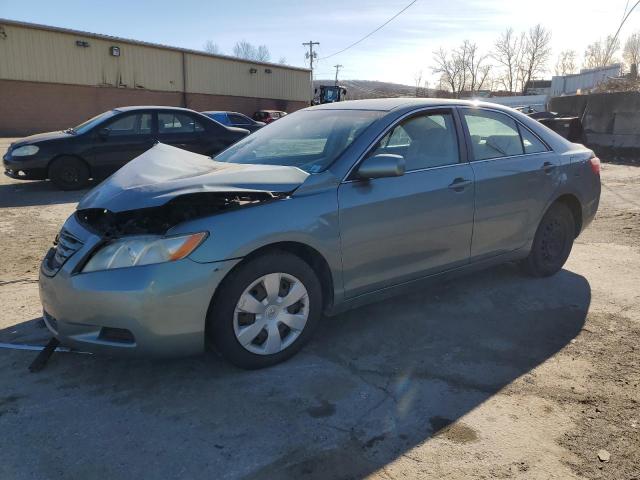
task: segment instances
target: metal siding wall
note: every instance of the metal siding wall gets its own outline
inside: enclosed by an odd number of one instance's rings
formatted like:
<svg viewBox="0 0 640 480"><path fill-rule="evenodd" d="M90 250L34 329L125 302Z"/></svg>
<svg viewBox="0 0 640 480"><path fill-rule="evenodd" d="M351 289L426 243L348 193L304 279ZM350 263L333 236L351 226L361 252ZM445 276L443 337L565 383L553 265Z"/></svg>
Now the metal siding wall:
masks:
<svg viewBox="0 0 640 480"><path fill-rule="evenodd" d="M5 79L99 86L115 86L124 85L133 88L135 84L142 85L147 89L169 91L182 91L182 66L181 53L147 47L36 29L24 28L8 25L4 27L8 37L0 41L0 78ZM109 50L111 46L119 46L121 50L121 57L111 56ZM86 40L90 46L85 48L76 46L76 40Z"/></svg>
<svg viewBox="0 0 640 480"><path fill-rule="evenodd" d="M210 57L193 54L187 54L187 85L189 93L244 96L263 98L271 98L303 101L308 99L310 86L308 72L250 63ZM257 73L250 73L251 68L257 69ZM272 73L265 73L268 68Z"/></svg>
<svg viewBox="0 0 640 480"><path fill-rule="evenodd" d="M182 66L183 52L128 43L8 24L3 24L7 37L0 40L0 79L97 86L111 86L176 92L183 90ZM310 89L309 72L283 68L276 66L254 65L249 63L189 53L184 53L186 59L187 93L197 93L303 101L308 99ZM121 57L110 56L110 46L119 46L121 51ZM76 46L76 40L86 40L90 46L85 48ZM257 69L257 74L248 73L252 67ZM268 68L272 70L270 75L264 71Z"/></svg>

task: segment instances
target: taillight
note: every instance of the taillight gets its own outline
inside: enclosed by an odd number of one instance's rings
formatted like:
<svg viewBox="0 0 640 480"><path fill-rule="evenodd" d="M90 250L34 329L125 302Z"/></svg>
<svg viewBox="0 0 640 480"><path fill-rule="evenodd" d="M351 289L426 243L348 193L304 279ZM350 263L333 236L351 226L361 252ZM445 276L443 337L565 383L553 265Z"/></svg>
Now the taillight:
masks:
<svg viewBox="0 0 640 480"><path fill-rule="evenodd" d="M601 163L599 158L595 156L590 159L590 163L592 171L595 175L600 175L601 167Z"/></svg>

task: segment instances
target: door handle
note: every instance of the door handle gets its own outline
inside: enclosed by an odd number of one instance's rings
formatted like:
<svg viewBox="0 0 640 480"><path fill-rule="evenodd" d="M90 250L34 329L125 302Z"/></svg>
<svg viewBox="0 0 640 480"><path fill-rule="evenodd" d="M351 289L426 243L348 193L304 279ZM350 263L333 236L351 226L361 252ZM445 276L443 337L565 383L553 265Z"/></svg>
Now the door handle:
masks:
<svg viewBox="0 0 640 480"><path fill-rule="evenodd" d="M472 181L461 177L458 177L453 180L453 182L449 184L448 188L458 192L462 191L468 186L472 183Z"/></svg>
<svg viewBox="0 0 640 480"><path fill-rule="evenodd" d="M541 168L541 169L547 174L551 173L556 167L556 165L551 162L547 161L545 162L544 162Z"/></svg>

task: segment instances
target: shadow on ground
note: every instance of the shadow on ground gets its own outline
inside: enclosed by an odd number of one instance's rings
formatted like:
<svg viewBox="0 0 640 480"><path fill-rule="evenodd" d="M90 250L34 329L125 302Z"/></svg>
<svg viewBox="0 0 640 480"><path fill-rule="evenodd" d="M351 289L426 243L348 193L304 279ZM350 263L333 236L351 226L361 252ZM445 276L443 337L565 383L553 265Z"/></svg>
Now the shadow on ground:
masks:
<svg viewBox="0 0 640 480"><path fill-rule="evenodd" d="M0 184L0 208L51 205L78 202L88 190L68 191L64 191L58 190L50 181L23 181L21 182L16 182ZM92 181L89 188L95 185Z"/></svg>
<svg viewBox="0 0 640 480"><path fill-rule="evenodd" d="M295 359L270 369L251 372L237 370L213 355L172 361L116 360L72 354L55 354L45 371L30 375L26 369L33 356L29 353L0 351L0 370L10 404L0 415L0 427L11 442L2 449L4 478L65 475L71 478L208 478L304 479L364 478L456 421L513 381L549 359L581 331L592 297L587 279L565 270L550 279L524 279L513 265L505 265L419 293L371 305L324 321L314 340ZM447 434L447 440L462 444L477 441L483 435L460 421ZM32 461L24 462L24 451L33 451Z"/></svg>

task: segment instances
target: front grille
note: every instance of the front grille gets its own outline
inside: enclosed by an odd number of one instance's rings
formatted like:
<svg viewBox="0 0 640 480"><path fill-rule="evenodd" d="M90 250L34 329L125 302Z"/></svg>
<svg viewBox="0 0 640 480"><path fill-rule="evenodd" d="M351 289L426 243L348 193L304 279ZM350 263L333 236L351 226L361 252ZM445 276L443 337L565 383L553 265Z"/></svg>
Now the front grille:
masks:
<svg viewBox="0 0 640 480"><path fill-rule="evenodd" d="M51 275L55 274L73 254L81 248L84 243L63 228L54 241L54 248L51 249L47 255L45 262L47 269L47 273Z"/></svg>

